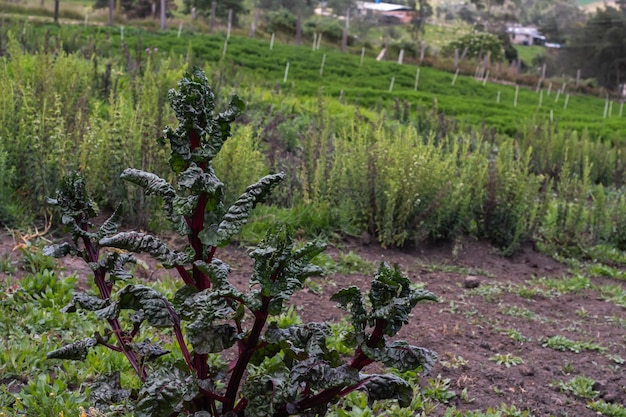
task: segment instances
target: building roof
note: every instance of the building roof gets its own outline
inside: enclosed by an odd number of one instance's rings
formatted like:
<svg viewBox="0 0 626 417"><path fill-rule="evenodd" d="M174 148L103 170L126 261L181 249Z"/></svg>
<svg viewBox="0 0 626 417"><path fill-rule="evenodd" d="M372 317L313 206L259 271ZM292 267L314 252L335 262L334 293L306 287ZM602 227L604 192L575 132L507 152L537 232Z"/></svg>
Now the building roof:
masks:
<svg viewBox="0 0 626 417"><path fill-rule="evenodd" d="M403 11L408 11L412 10L410 7L403 5L389 3L385 3L379 2L381 3L369 2L357 2L357 8L362 9L376 11L380 12Z"/></svg>
<svg viewBox="0 0 626 417"><path fill-rule="evenodd" d="M507 33L525 35L530 36L534 38L545 39L545 36L542 35L537 28L533 27L527 27L515 26L513 27L508 27L507 29Z"/></svg>

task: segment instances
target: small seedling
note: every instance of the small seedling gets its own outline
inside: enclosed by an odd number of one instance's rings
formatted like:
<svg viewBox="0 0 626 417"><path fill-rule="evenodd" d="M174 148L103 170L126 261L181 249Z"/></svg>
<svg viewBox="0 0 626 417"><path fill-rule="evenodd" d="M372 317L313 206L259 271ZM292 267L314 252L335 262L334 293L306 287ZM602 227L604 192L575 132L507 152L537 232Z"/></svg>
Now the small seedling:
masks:
<svg viewBox="0 0 626 417"><path fill-rule="evenodd" d="M445 355L446 359L440 360L441 365L447 368L452 369L457 369L467 365L468 361L461 356L446 351Z"/></svg>
<svg viewBox="0 0 626 417"><path fill-rule="evenodd" d="M589 399L593 399L597 397L599 393L593 389L595 382L594 380L583 375L579 375L571 379L566 383L560 382L557 384L561 391L565 393L570 393L580 398Z"/></svg>
<svg viewBox="0 0 626 417"><path fill-rule="evenodd" d="M532 339L525 336L520 332L516 329L512 328L508 328L506 329L502 329L501 331L502 333L507 335L508 336L513 340L521 343L528 342L532 341Z"/></svg>
<svg viewBox="0 0 626 417"><path fill-rule="evenodd" d="M603 400L597 401L588 403L588 408L595 412L607 417L626 417L626 409L623 405L611 403L608 403Z"/></svg>
<svg viewBox="0 0 626 417"><path fill-rule="evenodd" d="M429 378L428 384L423 391L424 396L438 402L447 404L450 400L456 396L456 392L450 389L450 379L443 379L440 374L435 378Z"/></svg>
<svg viewBox="0 0 626 417"><path fill-rule="evenodd" d="M514 366L520 365L523 361L521 357L515 356L509 353L505 354L497 354L489 358L489 360L493 361L500 365L503 365L508 368Z"/></svg>
<svg viewBox="0 0 626 417"><path fill-rule="evenodd" d="M565 361L563 366L562 368L562 372L564 375L568 375L572 374L575 370L575 369L572 363L568 361Z"/></svg>

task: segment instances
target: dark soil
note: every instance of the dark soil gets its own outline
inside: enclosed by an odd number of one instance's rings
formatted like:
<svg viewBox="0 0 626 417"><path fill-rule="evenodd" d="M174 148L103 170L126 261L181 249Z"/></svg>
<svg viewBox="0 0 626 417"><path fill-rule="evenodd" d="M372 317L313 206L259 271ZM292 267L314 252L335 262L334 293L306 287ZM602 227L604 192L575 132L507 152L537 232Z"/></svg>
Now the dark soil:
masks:
<svg viewBox="0 0 626 417"><path fill-rule="evenodd" d="M457 393L448 404L462 411L479 410L514 405L520 410L527 410L536 416L589 416L598 415L585 406L589 400L559 389L558 382L569 382L575 376L583 375L596 381L597 399L626 406L626 378L620 358L626 358L626 316L624 308L602 299L595 286L608 284L625 286L623 281L591 277L592 288L559 294L537 283L539 278L545 277L566 279L570 277L567 267L529 248L524 248L512 258L501 257L486 243L467 240L455 247L451 245L429 245L405 251L389 250L356 242L347 242L339 247L330 247L327 252L337 261L342 253L352 252L372 263L385 262L398 265L414 283L420 282L439 297L440 303L418 303L409 324L402 329L399 338L438 352L439 360L429 376L422 378L422 385L427 387L430 378L450 379L450 389ZM294 295L292 302L304 321L333 321L344 315L329 298L339 288L351 285L367 288L371 277L369 273L340 274L315 279L314 285ZM233 284L245 286L252 268L245 248L231 246L216 255L231 265ZM591 341L605 348L605 352L583 351L579 353L558 351L542 346L544 338L561 335L575 341ZM142 257L144 267L138 269L141 278L156 279L167 272L150 260ZM80 277L87 277L89 270L81 261L67 258L63 264L67 274L76 272ZM523 364L507 367L489 359L497 354L509 354L522 358ZM0 241L0 253L8 254L16 243L5 235ZM515 329L526 341L514 340L510 335ZM443 415L447 406L439 405L433 415ZM466 387L468 396L462 400L460 393Z"/></svg>

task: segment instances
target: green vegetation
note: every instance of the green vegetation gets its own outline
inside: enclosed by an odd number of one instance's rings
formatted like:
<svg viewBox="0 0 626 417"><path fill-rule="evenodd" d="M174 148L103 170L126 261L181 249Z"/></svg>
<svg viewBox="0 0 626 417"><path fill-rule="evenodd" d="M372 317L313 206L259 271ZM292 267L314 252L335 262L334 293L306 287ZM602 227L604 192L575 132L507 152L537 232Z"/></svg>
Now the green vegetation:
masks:
<svg viewBox="0 0 626 417"><path fill-rule="evenodd" d="M497 354L489 358L489 360L493 361L500 365L504 365L507 369L512 366L516 366L522 364L523 362L522 358L514 355L510 353L505 354Z"/></svg>
<svg viewBox="0 0 626 417"><path fill-rule="evenodd" d="M401 407L410 406L414 390L408 382L392 374L362 374L363 367L378 361L401 372L422 371L427 374L438 358L435 352L400 341L387 341L398 333L418 301L437 300L429 291L411 288L411 283L399 270L382 263L374 276L371 290L364 296L358 287L344 288L330 298L350 313L353 329L344 344L352 348L351 360L344 362L337 351L329 350L326 340L332 329L327 323L300 324L290 319L286 304L294 292L303 288L304 281L322 270L309 262L326 248L324 244L315 241L297 249L285 227L272 227L258 248L250 253L255 268L247 291L239 291L228 279L230 267L214 256L218 248L226 246L248 220L252 208L265 201L284 176L283 172L265 176L249 187L228 209L224 204L224 185L216 175L212 163L231 134L231 125L243 109L243 101L234 96L224 112L216 113L214 95L203 72L197 68L185 75L168 97L179 123L177 128L166 127L163 142L167 141L171 150L169 165L176 180L171 183L153 173L130 168L123 171L122 178L163 199L164 216L188 243L180 250L172 249L154 235L136 232L117 232L118 209L94 231L92 220L98 214L85 189L85 181L75 173L64 178L52 204L58 206L73 237L72 242L46 246L43 253L55 257L78 256L92 266L96 295L78 291L61 312L89 311L106 324L107 329L49 352L48 359L85 360L92 349L101 346L124 355L141 383L137 397L119 383L119 374L109 375L91 384L91 396L100 407L123 405L127 411L138 417L166 416L183 412L214 416L282 416L325 413L330 404L361 386L367 391L369 401L396 399ZM180 275L180 285L171 299L151 287L129 283L120 288L117 284L133 279L125 264L136 262L132 253L146 253ZM143 337L141 327L164 331L161 337ZM238 354L227 368L227 350L236 345ZM162 347L163 340L176 339L176 344L168 350ZM173 350L177 351L170 360L156 361ZM213 354L224 355L223 361L216 364ZM123 249L129 252L106 252L107 248Z"/></svg>
<svg viewBox="0 0 626 417"><path fill-rule="evenodd" d="M591 341L573 341L561 335L556 335L542 340L542 346L556 350L563 351L570 351L575 353L579 353L582 351L587 351L602 352L606 351L606 348Z"/></svg>

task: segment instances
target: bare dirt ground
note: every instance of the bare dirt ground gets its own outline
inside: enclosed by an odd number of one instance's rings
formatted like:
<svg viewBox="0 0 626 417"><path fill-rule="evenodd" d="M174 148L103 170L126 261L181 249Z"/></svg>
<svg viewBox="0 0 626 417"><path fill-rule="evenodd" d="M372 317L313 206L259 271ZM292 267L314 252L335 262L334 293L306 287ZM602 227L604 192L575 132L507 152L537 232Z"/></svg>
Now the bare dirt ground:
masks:
<svg viewBox="0 0 626 417"><path fill-rule="evenodd" d="M378 246L351 242L327 249L327 254L336 260L347 253L358 256L373 268L381 261L398 265L413 282L422 283L440 298L439 302L418 304L409 323L401 330L400 338L438 352L439 360L429 376L422 378L422 386L427 387L431 378L449 379L449 389L457 394L446 404L438 405L433 415L443 415L447 407L454 406L463 412L513 405L536 416L593 416L598 414L587 407L588 400L563 387L576 376L585 376L594 380L595 399L626 406L626 378L624 371L626 352L626 316L624 308L602 298L602 285L624 285L623 281L592 276L588 288L557 286L571 281L573 276L566 266L527 247L511 258L502 258L486 243L467 240L456 246L448 244L423 246L404 251L382 249ZM367 289L371 276L369 271L333 275L314 279L314 285L294 295L292 302L304 321L330 321L340 318L343 314L329 298L339 288L352 285ZM244 248L232 246L216 254L232 266L231 280L237 285L245 285L251 270L251 263ZM573 341L595 343L601 350L562 351L544 347L547 339L559 335ZM78 260L65 259L63 264L67 274L76 273L81 277L87 277L88 269ZM165 272L148 259L144 259L146 268L141 269L143 278L156 279ZM4 233L0 239L0 254L10 253L16 242ZM496 355L521 358L522 363L497 364Z"/></svg>

